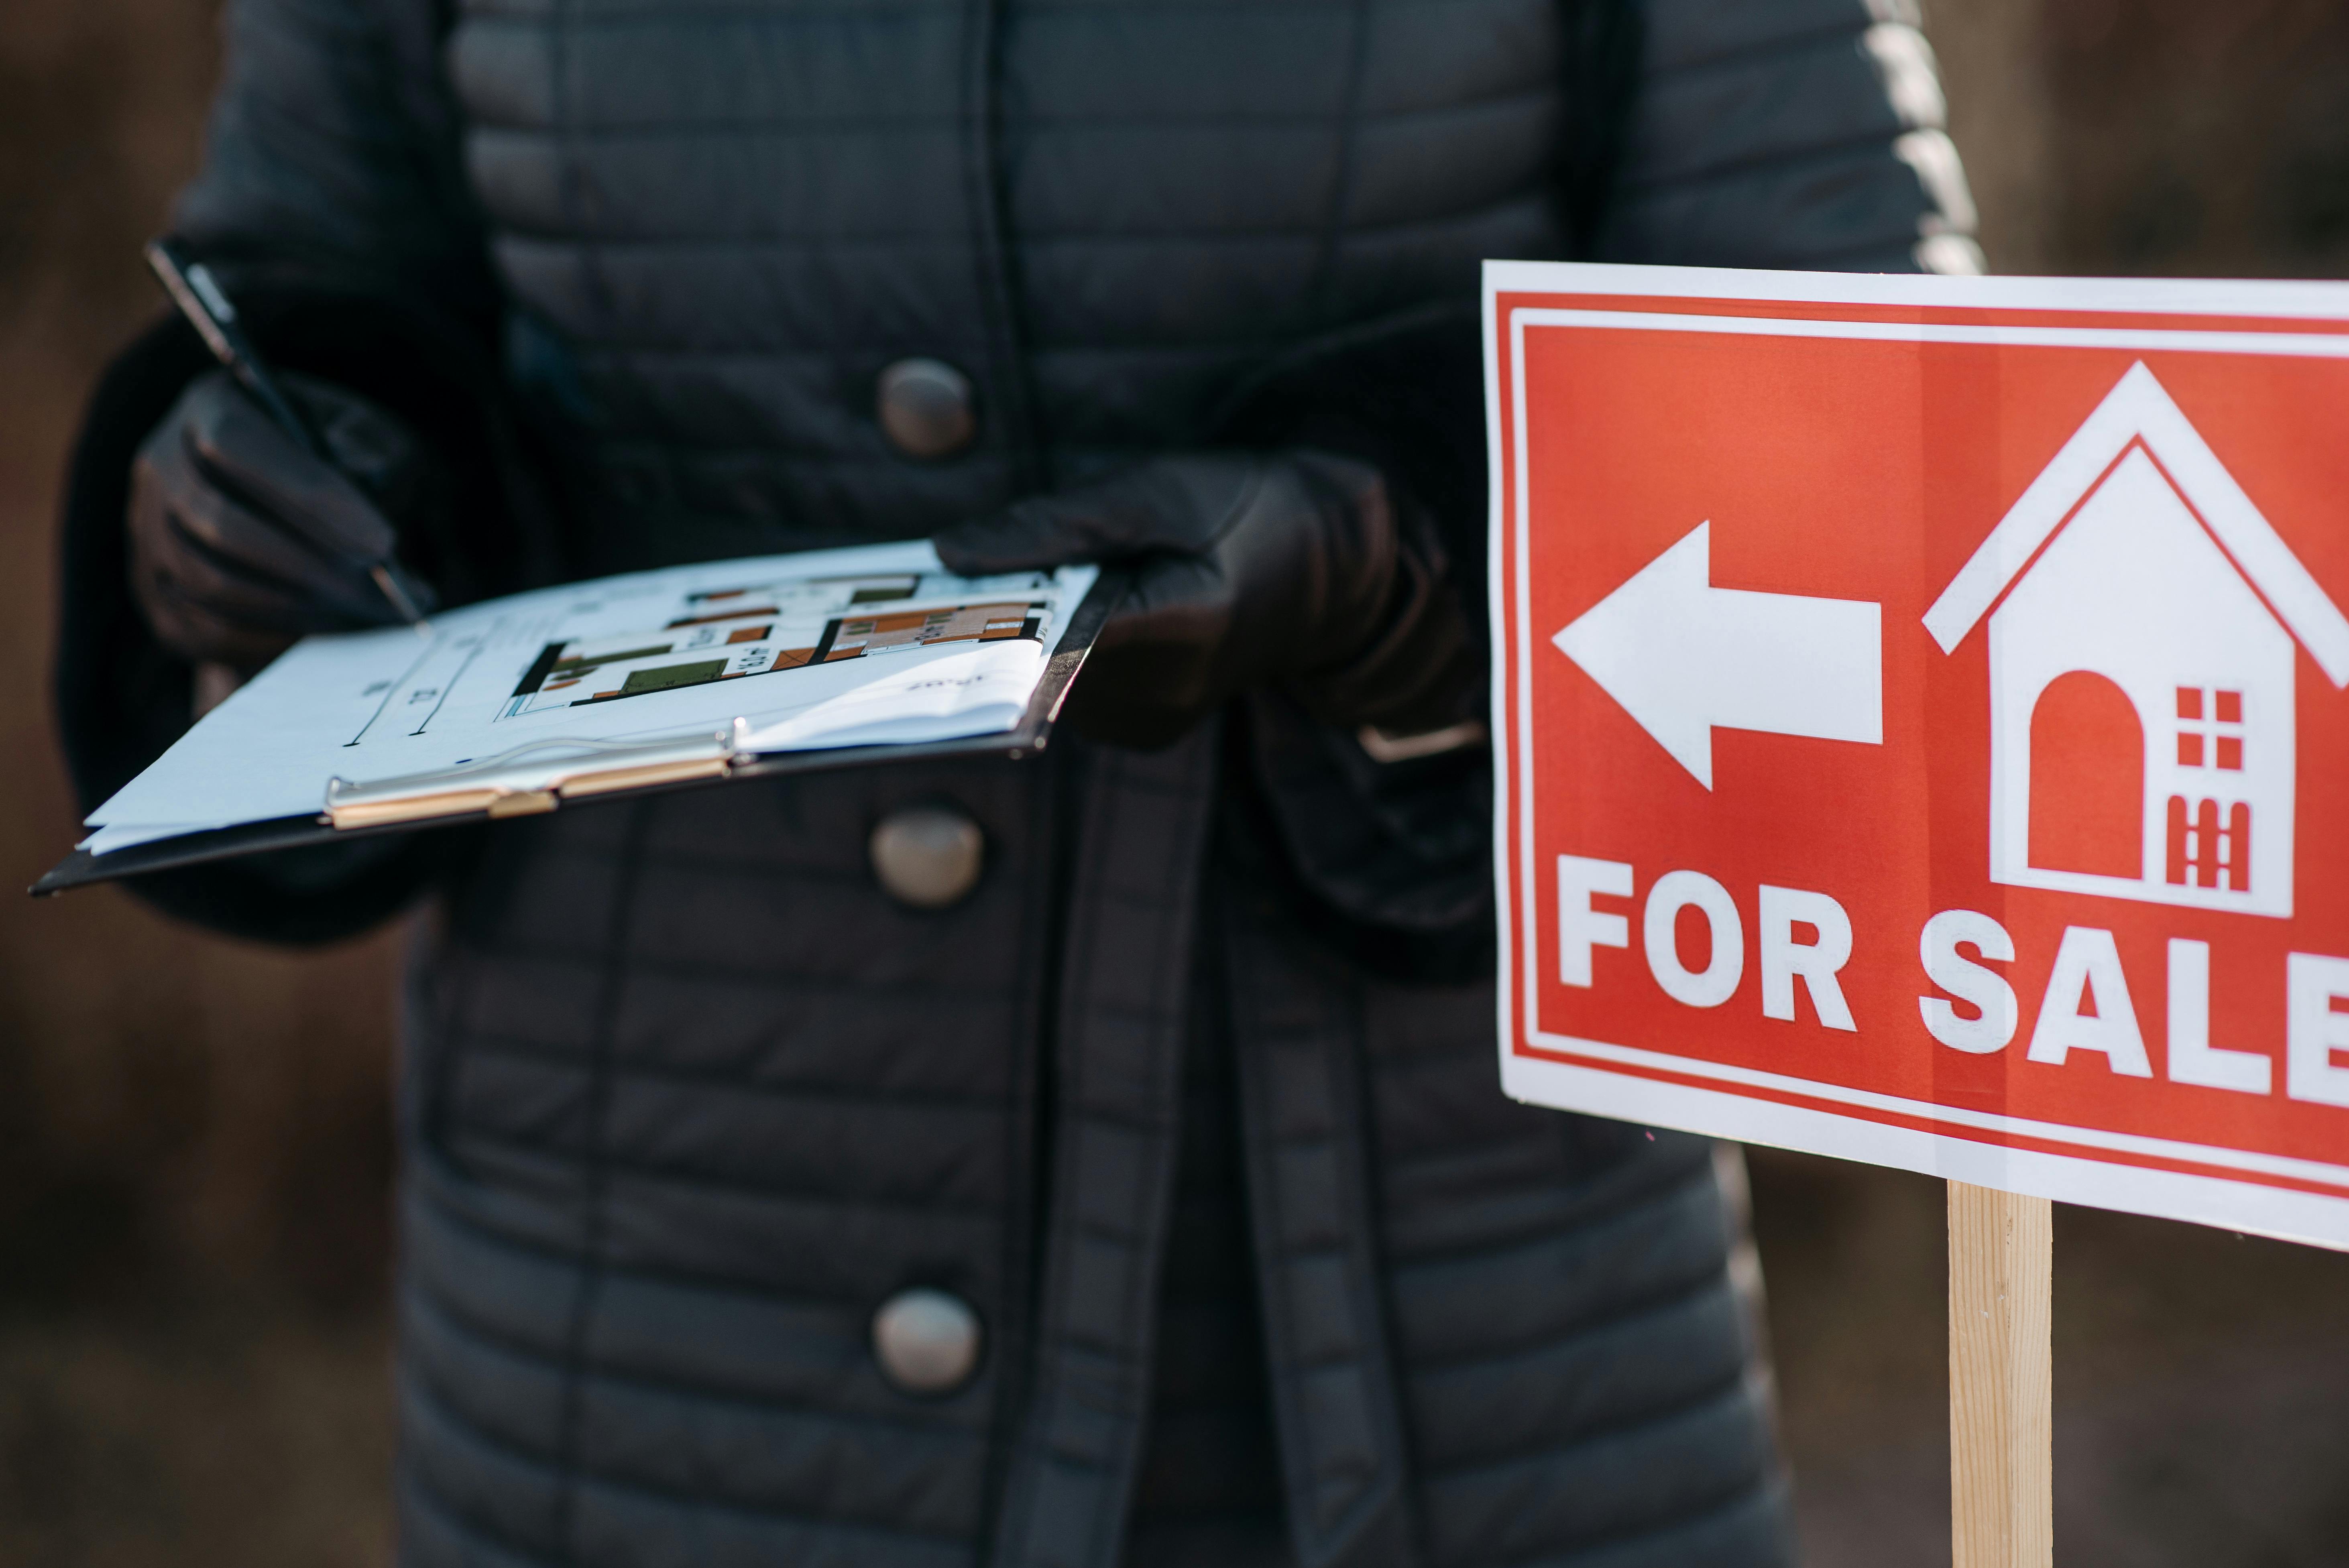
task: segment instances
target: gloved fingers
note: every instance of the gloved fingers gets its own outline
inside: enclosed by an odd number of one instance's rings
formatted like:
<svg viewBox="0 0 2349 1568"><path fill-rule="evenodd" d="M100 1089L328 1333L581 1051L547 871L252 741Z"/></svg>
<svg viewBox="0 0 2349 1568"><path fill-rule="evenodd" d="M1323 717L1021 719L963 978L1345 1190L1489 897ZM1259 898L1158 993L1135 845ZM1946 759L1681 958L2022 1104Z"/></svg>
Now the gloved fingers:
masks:
<svg viewBox="0 0 2349 1568"><path fill-rule="evenodd" d="M380 619L378 605L358 603L351 585L365 579L346 561L327 556L272 517L254 511L218 489L165 428L141 452L131 478L131 531L146 552L160 561L194 555L181 573L191 586L212 574L228 576L230 597L246 582L274 599L319 599L335 610L348 610L363 623Z"/></svg>
<svg viewBox="0 0 2349 1568"><path fill-rule="evenodd" d="M172 443L168 428L143 449L134 470L131 506L134 551L176 579L181 594L209 601L223 614L247 617L272 628L294 630L380 624L392 617L380 594L353 565L326 557L269 517L257 513L212 485Z"/></svg>
<svg viewBox="0 0 2349 1568"><path fill-rule="evenodd" d="M1105 624L1071 692L1065 719L1090 740L1156 749L1177 739L1226 696L1221 655L1232 609L1228 588L1211 562L1195 557L1168 556L1140 568L1125 598Z"/></svg>
<svg viewBox="0 0 2349 1568"><path fill-rule="evenodd" d="M165 516L161 531L141 542L133 557L149 571L169 580L172 592L236 622L266 630L298 634L387 624L398 618L370 580L361 575L284 577L251 559L222 554L185 527L175 511Z"/></svg>
<svg viewBox="0 0 2349 1568"><path fill-rule="evenodd" d="M1379 469L1364 462L1334 453L1302 448L1288 453L1289 464L1322 490L1334 495L1353 510L1361 513L1382 512L1391 505L1385 479Z"/></svg>
<svg viewBox="0 0 2349 1568"><path fill-rule="evenodd" d="M1163 458L1092 486L1027 500L937 536L939 553L949 569L969 573L1024 570L1082 560L1130 561L1137 575L1071 693L1069 719L1081 734L1133 745L1163 745L1192 727L1242 687L1278 682L1334 721L1357 724L1454 704L1468 664L1463 614L1443 583L1440 557L1424 558L1403 536L1395 500L1376 468L1332 454L1301 450L1262 455L1205 453Z"/></svg>
<svg viewBox="0 0 2349 1568"><path fill-rule="evenodd" d="M1206 552L1246 510L1264 480L1267 460L1246 454L1202 453L1154 459L1089 486L1024 499L999 512L955 524L933 537L947 570L971 576L1046 568L1078 562L1130 560L1155 553L1195 554Z"/></svg>
<svg viewBox="0 0 2349 1568"><path fill-rule="evenodd" d="M1127 593L1104 624L1095 647L1112 651L1154 647L1210 648L1219 643L1227 631L1234 608L1231 586L1212 561L1193 556L1164 556L1135 568Z"/></svg>
<svg viewBox="0 0 2349 1568"><path fill-rule="evenodd" d="M430 460L425 449L402 423L369 399L330 382L288 371L280 377L283 388L331 453L335 469L349 479L388 517L406 517L409 504L417 500L424 469Z"/></svg>
<svg viewBox="0 0 2349 1568"><path fill-rule="evenodd" d="M1338 664L1306 671L1288 683L1290 693L1317 718L1346 725L1367 723L1402 734L1423 733L1472 717L1478 664L1464 610L1451 587L1408 551L1400 555L1397 585L1383 624L1354 655Z"/></svg>
<svg viewBox="0 0 2349 1568"><path fill-rule="evenodd" d="M160 645L174 656L189 664L219 663L243 673L254 672L267 665L296 640L295 635L232 623L203 605L181 596L169 578L141 578L135 585L140 609Z"/></svg>
<svg viewBox="0 0 2349 1568"><path fill-rule="evenodd" d="M178 424L193 464L211 482L274 521L331 560L366 565L389 559L397 544L397 531L358 486L338 469L311 453L218 372L193 382L167 425Z"/></svg>

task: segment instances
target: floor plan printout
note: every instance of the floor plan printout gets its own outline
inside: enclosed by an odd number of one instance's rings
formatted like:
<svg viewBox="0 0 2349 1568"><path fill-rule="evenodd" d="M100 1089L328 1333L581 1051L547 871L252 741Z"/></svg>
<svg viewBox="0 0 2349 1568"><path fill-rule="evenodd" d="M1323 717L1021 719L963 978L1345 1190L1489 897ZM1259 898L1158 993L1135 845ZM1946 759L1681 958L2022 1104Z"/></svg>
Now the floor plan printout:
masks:
<svg viewBox="0 0 2349 1568"><path fill-rule="evenodd" d="M306 639L247 684L88 819L92 853L211 828L317 812L330 779L367 782L465 766L528 746L685 737L745 721L751 750L948 740L1012 728L1019 721L1071 613L1097 576L1091 566L968 580L944 573L928 543L918 542L680 567L544 589L437 615L424 634L405 627Z"/></svg>

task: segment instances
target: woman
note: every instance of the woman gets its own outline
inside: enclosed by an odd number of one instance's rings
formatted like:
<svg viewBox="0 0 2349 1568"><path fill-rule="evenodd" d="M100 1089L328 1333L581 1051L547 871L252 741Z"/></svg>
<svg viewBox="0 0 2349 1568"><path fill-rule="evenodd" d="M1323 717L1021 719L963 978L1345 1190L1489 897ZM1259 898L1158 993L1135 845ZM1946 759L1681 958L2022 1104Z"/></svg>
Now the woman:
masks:
<svg viewBox="0 0 2349 1568"><path fill-rule="evenodd" d="M868 768L153 879L150 897L231 932L330 940L420 901L403 1066L401 1557L411 1564L552 1563L1772 1564L1793 1557L1755 1334L1728 1277L1734 1227L1702 1141L1509 1105L1494 1081L1485 758L1475 742L1482 463L1475 304L1485 256L1882 270L1970 265L1969 215L1927 48L1897 0L907 0L885 6L785 0L231 0L229 74L177 236L216 269L334 443L340 472L278 438L171 325L129 347L95 397L70 495L60 707L79 788L100 799L186 726L200 665L252 670L301 631L378 619L378 602L316 541L388 539L445 600L642 565L928 534L961 570L1111 558L1137 573L1059 743L1040 760Z"/></svg>

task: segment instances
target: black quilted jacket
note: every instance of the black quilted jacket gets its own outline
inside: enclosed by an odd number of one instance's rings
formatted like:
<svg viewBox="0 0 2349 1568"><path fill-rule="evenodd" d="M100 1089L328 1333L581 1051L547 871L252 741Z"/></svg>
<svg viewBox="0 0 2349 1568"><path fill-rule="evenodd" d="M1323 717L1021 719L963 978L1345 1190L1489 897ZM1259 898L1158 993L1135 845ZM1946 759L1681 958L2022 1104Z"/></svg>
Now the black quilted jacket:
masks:
<svg viewBox="0 0 2349 1568"><path fill-rule="evenodd" d="M1159 755L1057 746L1043 759L818 775L161 880L148 891L168 907L246 934L311 940L360 928L433 889L414 958L404 1058L401 1554L411 1564L1103 1568L1119 1561L1692 1568L1791 1559L1759 1347L1727 1266L1736 1233L1703 1143L1511 1106L1495 1088L1490 983L1473 976L1485 907L1481 759L1473 752L1386 767L1261 696ZM1480 259L1582 254L1660 263L1875 269L1965 265L1970 218L1925 46L1892 0L233 0L229 76L178 230L225 272L274 353L392 404L466 475L467 505L418 546L459 597L562 573L912 534L1144 453L1277 426L1360 449L1477 537L1473 310ZM60 716L82 789L103 795L184 725L187 678L148 643L121 587L127 457L202 358L171 326L133 346L101 387L76 462L67 536ZM885 812L947 801L985 831L985 874L951 909L909 909L874 884L865 837ZM985 1326L978 1373L943 1397L900 1393L874 1364L875 1304L913 1284L957 1294ZM900 457L874 420L875 375L909 355L948 360L976 386L978 438L947 461Z"/></svg>

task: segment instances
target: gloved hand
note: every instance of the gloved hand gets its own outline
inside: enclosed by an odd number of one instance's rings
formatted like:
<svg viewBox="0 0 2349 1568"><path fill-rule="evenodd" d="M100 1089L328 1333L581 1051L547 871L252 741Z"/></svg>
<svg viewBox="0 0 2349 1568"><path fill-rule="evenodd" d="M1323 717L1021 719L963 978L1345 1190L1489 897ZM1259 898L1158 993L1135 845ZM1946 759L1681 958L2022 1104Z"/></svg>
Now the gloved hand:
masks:
<svg viewBox="0 0 2349 1568"><path fill-rule="evenodd" d="M431 455L396 418L363 397L326 382L289 374L282 377L286 393L335 456L335 466L315 458L217 370L195 379L141 446L134 462L127 519L133 596L161 645L179 658L253 673L305 634L392 624L399 618L368 573L369 565L389 558L399 537L395 521L447 501L447 480Z"/></svg>
<svg viewBox="0 0 2349 1568"><path fill-rule="evenodd" d="M1093 562L1132 565L1134 584L1104 628L1070 698L1067 720L1090 738L1143 748L1169 744L1236 693L1258 685L1279 685L1321 721L1414 733L1454 721L1474 668L1463 610L1446 583L1432 531L1407 526L1377 470L1323 452L1213 452L1159 458L1091 487L1023 500L998 514L955 524L933 540L947 569L969 576Z"/></svg>

